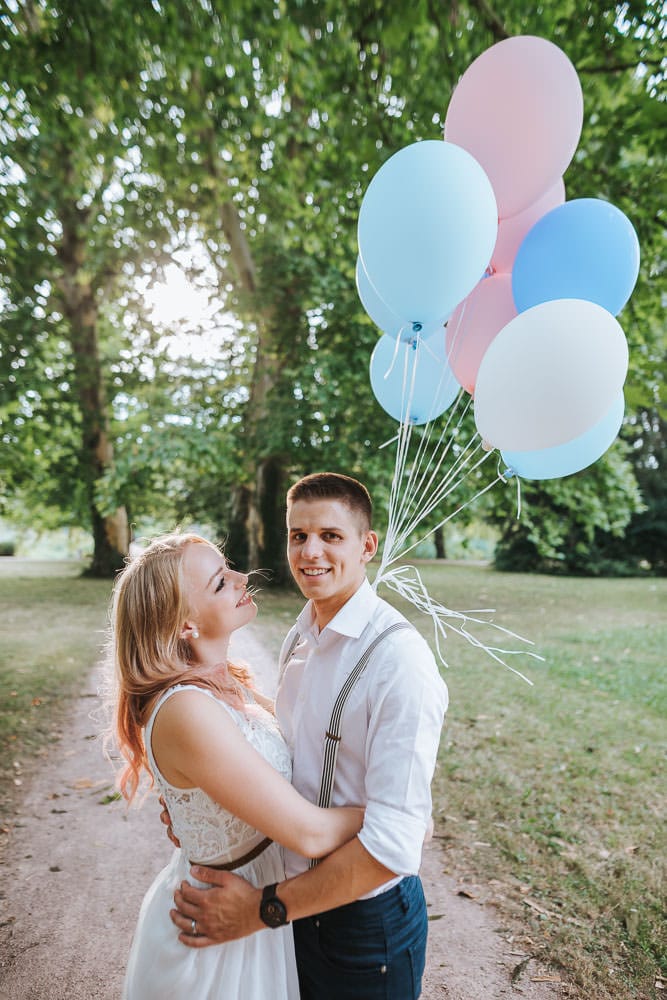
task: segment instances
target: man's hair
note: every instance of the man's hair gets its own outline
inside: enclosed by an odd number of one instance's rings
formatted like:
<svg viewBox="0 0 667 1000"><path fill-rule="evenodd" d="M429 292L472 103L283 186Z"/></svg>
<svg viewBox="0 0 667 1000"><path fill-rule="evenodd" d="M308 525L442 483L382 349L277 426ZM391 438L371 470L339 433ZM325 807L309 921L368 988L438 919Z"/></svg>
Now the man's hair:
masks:
<svg viewBox="0 0 667 1000"><path fill-rule="evenodd" d="M363 524L364 530L370 530L372 522L372 501L369 493L365 486L357 480L346 475L328 472L307 475L291 486L287 493L287 505L300 501L323 500L338 500L346 504L351 511L358 514Z"/></svg>

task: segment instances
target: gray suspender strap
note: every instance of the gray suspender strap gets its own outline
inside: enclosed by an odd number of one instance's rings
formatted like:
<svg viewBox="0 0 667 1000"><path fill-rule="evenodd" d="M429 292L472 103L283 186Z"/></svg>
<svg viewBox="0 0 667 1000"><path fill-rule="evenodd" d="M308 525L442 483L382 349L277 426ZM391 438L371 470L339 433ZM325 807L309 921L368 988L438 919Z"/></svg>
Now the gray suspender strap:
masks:
<svg viewBox="0 0 667 1000"><path fill-rule="evenodd" d="M301 638L300 634L296 632L282 661L279 665L279 680L280 680L295 649Z"/></svg>
<svg viewBox="0 0 667 1000"><path fill-rule="evenodd" d="M333 708L328 729L325 734L324 753L318 806L325 808L329 806L334 782L336 762L341 736L341 728L343 712L348 698L354 686L363 673L376 647L389 635L401 629L413 627L407 622L396 622L377 636L366 649L354 668L348 676L338 695ZM310 863L311 868L318 862L314 858Z"/></svg>

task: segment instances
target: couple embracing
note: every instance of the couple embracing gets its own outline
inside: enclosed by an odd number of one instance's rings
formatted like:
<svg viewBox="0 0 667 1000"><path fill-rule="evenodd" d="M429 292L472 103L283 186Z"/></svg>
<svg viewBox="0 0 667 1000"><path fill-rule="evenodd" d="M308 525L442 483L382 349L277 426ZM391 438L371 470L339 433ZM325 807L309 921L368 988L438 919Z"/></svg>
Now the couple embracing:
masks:
<svg viewBox="0 0 667 1000"><path fill-rule="evenodd" d="M376 596L365 576L377 548L368 492L358 480L324 472L300 479L287 493L288 558L291 571L307 602L282 647L276 706L255 689L250 672L228 661L229 637L257 614L246 575L229 568L217 547L192 533L158 538L126 567L115 585L113 639L117 692L115 712L116 736L126 764L120 785L131 800L143 768L149 771L163 797L180 847L145 896L132 945L125 982L125 1000L371 1000L410 1000L420 995L427 934L426 906L418 872L431 814L430 787L448 695L427 643L394 608Z"/></svg>

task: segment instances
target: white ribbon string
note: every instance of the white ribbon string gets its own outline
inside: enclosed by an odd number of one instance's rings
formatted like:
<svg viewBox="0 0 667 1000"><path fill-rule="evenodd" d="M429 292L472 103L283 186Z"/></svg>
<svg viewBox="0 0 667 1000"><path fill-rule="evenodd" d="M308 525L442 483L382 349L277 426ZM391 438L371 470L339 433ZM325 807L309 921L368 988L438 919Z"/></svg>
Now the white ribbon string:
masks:
<svg viewBox="0 0 667 1000"><path fill-rule="evenodd" d="M493 608L459 612L449 608L431 597L417 569L411 565L395 565L417 546L492 488L512 475L512 470L498 471L496 478L418 537L414 537L420 526L454 491L479 469L492 453L483 449L483 443L477 432L464 444L458 444L459 431L472 400L461 390L440 431L436 432L435 421L430 421L422 428L414 457L409 461L415 425L408 419L414 391L416 371L420 351L429 348L417 333L411 350L405 352L401 412L405 418L400 422L397 435L380 447L396 444L395 466L390 491L387 530L378 571L373 584L375 590L383 583L430 617L433 622L437 654L444 666L448 665L442 654L441 644L447 637L447 630L452 630L528 683L532 682L502 658L523 654L538 660L544 659L533 651L511 649L487 644L470 630L470 625L492 628L513 640L532 645L531 641L487 619L476 616L494 614ZM520 484L517 476L517 518L520 514ZM448 369L443 369L443 377L452 377ZM396 350L389 372L397 360ZM452 346L456 343L456 330Z"/></svg>

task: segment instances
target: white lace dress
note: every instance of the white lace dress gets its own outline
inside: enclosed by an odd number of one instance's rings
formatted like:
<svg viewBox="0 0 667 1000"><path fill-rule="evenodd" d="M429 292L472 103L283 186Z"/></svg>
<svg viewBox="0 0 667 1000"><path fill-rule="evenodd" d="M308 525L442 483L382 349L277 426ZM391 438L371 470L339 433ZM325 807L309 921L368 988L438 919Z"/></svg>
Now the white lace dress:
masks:
<svg viewBox="0 0 667 1000"><path fill-rule="evenodd" d="M166 782L156 765L151 749L151 733L156 714L167 698L179 690L204 691L193 685L180 685L167 691L157 704L145 729L146 748L156 785L167 803L175 833L181 843L168 865L159 873L143 901L131 948L124 988L124 1000L298 1000L299 994L291 925L277 929L266 929L236 941L200 949L189 949L178 940L178 931L169 916L175 888L185 879L199 886L189 873L190 861L219 865L248 854L265 836L222 808L199 788L179 789ZM291 760L274 718L257 704L247 705L247 716L205 691L228 711L250 743L286 778L291 780ZM234 872L259 887L285 878L281 848L274 842L255 859Z"/></svg>

